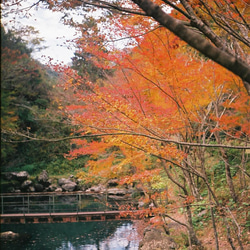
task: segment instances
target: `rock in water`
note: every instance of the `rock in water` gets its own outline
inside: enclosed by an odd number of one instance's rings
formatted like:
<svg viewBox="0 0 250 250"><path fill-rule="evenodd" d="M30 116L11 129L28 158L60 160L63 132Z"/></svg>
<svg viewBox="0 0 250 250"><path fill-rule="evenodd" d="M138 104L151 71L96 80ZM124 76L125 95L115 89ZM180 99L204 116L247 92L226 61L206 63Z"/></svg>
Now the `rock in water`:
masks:
<svg viewBox="0 0 250 250"><path fill-rule="evenodd" d="M13 231L8 231L0 233L0 240L2 249L6 248L4 247L5 245L9 247L11 246L10 244L14 243L15 245L16 243L20 244L24 243L31 239L31 235L24 233L21 234L12 232ZM9 249L11 248L7 248Z"/></svg>
<svg viewBox="0 0 250 250"><path fill-rule="evenodd" d="M14 240L18 238L19 238L20 235L17 233L15 233L11 231L6 231L8 232L2 232L0 235L0 239L3 240Z"/></svg>

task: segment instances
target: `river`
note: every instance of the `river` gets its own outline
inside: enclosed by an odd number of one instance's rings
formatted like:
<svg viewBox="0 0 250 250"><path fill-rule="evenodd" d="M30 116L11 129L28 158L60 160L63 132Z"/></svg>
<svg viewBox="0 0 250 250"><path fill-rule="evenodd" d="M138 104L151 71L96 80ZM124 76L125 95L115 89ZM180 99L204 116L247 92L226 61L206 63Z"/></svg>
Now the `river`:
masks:
<svg viewBox="0 0 250 250"><path fill-rule="evenodd" d="M102 221L98 222L81 222L73 223L29 224L15 224L1 225L1 232L12 231L18 233L24 237L23 241L9 242L1 242L1 249L8 250L126 250L137 250L139 245L139 240L137 231L134 223L130 221Z"/></svg>

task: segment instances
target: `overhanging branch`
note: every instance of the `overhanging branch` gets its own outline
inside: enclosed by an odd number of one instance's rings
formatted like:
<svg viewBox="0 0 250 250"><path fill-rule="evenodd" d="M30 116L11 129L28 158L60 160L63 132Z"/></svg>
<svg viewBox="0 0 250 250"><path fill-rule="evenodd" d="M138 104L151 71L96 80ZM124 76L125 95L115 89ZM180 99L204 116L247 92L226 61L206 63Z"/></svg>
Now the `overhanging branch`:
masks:
<svg viewBox="0 0 250 250"><path fill-rule="evenodd" d="M166 28L172 32L177 36L194 48L210 59L222 66L241 78L248 93L250 96L250 66L236 57L214 46L205 38L201 35L193 31L182 23L181 21L174 18L169 15L158 5L149 0L133 0L147 15L155 19L158 23Z"/></svg>
<svg viewBox="0 0 250 250"><path fill-rule="evenodd" d="M34 141L38 141L55 142L66 141L64 140L80 139L97 137L118 136L131 136L144 137L149 139L166 143L170 143L183 146L197 147L218 148L239 149L250 149L250 146L239 146L220 144L208 144L198 143L184 142L178 141L171 139L167 139L149 135L147 134L132 132L112 132L108 133L90 134L86 134L74 136L65 137L61 138L39 138L33 137L29 135L17 132L3 131L1 133L26 138L25 140L12 140L6 141L4 142L13 143L25 142Z"/></svg>

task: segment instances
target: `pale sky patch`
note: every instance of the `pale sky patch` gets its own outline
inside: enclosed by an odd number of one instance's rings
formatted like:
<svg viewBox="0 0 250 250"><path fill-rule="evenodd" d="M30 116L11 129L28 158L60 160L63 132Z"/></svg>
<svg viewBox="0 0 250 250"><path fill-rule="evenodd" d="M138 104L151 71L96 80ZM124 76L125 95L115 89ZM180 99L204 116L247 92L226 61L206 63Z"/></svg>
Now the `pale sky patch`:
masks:
<svg viewBox="0 0 250 250"><path fill-rule="evenodd" d="M76 30L72 27L64 25L62 21L62 17L64 17L65 13L56 11L49 10L42 5L40 5L36 8L35 6L22 14L16 14L15 11L7 16L2 16L2 22L6 28L16 29L20 26L32 26L39 31L39 37L45 39L41 46L46 46L47 48L40 51L35 51L32 53L33 59L34 58L45 64L52 58L54 63L58 62L59 63L70 64L75 51L74 43L68 41L70 41L77 38ZM112 42L112 39L106 44L107 48L115 48L120 49L134 47L133 40L129 38L129 34L127 34L126 30L119 30L124 34L117 36L116 32L112 31L112 25L103 33L108 33L114 40L118 39L117 42ZM97 10L92 13L81 13L81 10L75 10L71 13L75 20L81 23L84 18L82 14L97 16L102 14L102 10ZM34 5L34 0L22 1L23 7L31 6L33 3ZM120 39L124 36L124 40Z"/></svg>
<svg viewBox="0 0 250 250"><path fill-rule="evenodd" d="M64 13L56 12L52 12L51 10L39 7L37 10L33 8L28 13L32 15L28 18L23 15L10 14L6 17L2 17L2 22L6 28L17 28L21 25L22 26L32 26L39 31L39 36L45 40L41 45L49 47L39 52L37 51L32 54L33 58L37 59L43 63L48 62L49 58L53 58L53 62L62 62L68 65L71 61L71 59L74 55L74 48L72 43L67 42L67 40L72 40L76 38L76 32L74 28L67 26L62 23L61 19L64 15Z"/></svg>

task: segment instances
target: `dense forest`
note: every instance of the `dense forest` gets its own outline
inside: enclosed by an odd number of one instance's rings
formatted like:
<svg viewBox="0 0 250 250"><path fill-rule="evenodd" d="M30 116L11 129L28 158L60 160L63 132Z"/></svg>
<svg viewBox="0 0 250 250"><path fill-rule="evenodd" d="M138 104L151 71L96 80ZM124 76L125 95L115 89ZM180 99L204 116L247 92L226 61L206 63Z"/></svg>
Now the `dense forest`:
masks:
<svg viewBox="0 0 250 250"><path fill-rule="evenodd" d="M17 37L13 31L6 32L3 26L1 26L1 125L1 159L2 171L27 171L31 174L35 174L44 169L50 169L52 174L57 174L62 173L66 170L71 170L78 167L77 162L73 163L64 158L64 154L70 150L70 141L49 143L45 141L33 140L29 141L29 137L37 137L56 138L69 136L72 128L63 112L59 109L62 101L63 91L58 91L55 87L58 82L59 74L31 58L32 49L28 48L26 43L21 37Z"/></svg>
<svg viewBox="0 0 250 250"><path fill-rule="evenodd" d="M33 174L45 169L54 174L73 173L85 183L92 185L103 184L112 179L118 179L120 185L132 186L144 193L140 198L146 206L140 212L143 217L152 211L157 218L156 223L165 226L172 222L178 223L182 229L178 232L170 232L183 249L247 249L249 245L249 213L250 127L249 46L249 1L146 1L85 1L84 5L79 1L50 1L48 8L67 12L65 24L77 29L82 36L75 41L75 53L71 66L57 65L44 66L31 58L29 50L22 38L1 29L2 40L1 95L2 153L3 170L26 170ZM70 9L86 13L94 13L93 16L85 14L83 23L76 22L68 13ZM97 7L102 15L94 15ZM116 44L123 41L121 48Z"/></svg>

